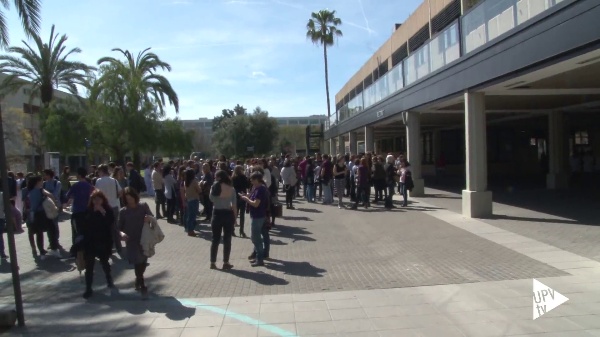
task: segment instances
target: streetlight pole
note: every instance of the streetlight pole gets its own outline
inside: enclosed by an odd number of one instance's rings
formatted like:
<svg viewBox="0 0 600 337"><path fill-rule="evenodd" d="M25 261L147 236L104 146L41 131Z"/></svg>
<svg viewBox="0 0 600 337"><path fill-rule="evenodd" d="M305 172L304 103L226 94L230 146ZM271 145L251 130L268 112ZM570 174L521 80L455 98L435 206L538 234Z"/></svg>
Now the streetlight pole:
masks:
<svg viewBox="0 0 600 337"><path fill-rule="evenodd" d="M10 193L8 183L8 174L6 161L5 142L3 127L1 105L0 107L0 173L2 185L2 191L6 224L6 228L9 250L9 255L11 268L13 288L15 300L15 307L17 314L18 325L22 328L25 324L22 297L16 248L14 235L15 225L11 210L12 206L10 202Z"/></svg>

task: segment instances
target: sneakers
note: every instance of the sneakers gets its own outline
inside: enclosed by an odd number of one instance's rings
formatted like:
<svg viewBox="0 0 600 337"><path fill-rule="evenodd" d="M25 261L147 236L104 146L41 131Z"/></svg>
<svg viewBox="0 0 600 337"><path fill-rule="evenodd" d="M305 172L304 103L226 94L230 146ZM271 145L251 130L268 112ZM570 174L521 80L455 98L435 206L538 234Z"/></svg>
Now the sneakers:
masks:
<svg viewBox="0 0 600 337"><path fill-rule="evenodd" d="M211 263L210 265L210 269L215 270L217 269L217 267L215 263Z"/></svg>
<svg viewBox="0 0 600 337"><path fill-rule="evenodd" d="M262 261L256 261L252 263L251 264L252 267L257 267L264 266L264 262Z"/></svg>
<svg viewBox="0 0 600 337"><path fill-rule="evenodd" d="M233 265L229 264L231 263L225 262L227 263L223 263L222 269L225 270L229 270L233 268Z"/></svg>
<svg viewBox="0 0 600 337"><path fill-rule="evenodd" d="M257 256L256 252L254 252L249 256L248 257L249 260L253 260L256 259L256 254Z"/></svg>

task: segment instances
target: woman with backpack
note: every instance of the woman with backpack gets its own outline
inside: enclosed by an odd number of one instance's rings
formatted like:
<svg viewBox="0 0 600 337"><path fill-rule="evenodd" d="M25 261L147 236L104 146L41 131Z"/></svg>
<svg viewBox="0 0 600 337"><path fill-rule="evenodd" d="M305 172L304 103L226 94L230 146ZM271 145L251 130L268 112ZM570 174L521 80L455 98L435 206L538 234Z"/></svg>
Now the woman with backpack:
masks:
<svg viewBox="0 0 600 337"><path fill-rule="evenodd" d="M232 184L231 178L227 172L223 170L218 170L215 175L215 182L211 188L209 197L213 205L213 215L211 219L212 236L212 240L210 252L210 269L217 269L216 264L218 249L222 235L224 244L222 270L228 270L234 268L229 262L231 247L232 235L235 227L237 210L237 198L236 191Z"/></svg>
<svg viewBox="0 0 600 337"><path fill-rule="evenodd" d="M60 258L60 253L58 250L58 239L56 235L56 227L53 220L48 218L44 210L43 203L46 198L54 199L53 194L43 189L43 180L41 176L31 176L27 182L27 191L24 196L27 213L27 220L28 234L33 256L38 256L38 251L36 251L36 244L41 258L45 258L49 254ZM43 234L47 230L50 243L50 253L44 249L44 238Z"/></svg>

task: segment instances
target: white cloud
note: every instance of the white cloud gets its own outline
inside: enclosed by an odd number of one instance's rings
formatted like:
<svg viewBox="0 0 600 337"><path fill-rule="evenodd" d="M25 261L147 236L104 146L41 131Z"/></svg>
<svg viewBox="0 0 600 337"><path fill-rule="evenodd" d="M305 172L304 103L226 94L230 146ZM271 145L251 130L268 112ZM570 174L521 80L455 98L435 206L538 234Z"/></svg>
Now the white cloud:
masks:
<svg viewBox="0 0 600 337"><path fill-rule="evenodd" d="M255 78L262 77L266 77L266 74L264 72L260 71L253 71L252 73L252 77Z"/></svg>

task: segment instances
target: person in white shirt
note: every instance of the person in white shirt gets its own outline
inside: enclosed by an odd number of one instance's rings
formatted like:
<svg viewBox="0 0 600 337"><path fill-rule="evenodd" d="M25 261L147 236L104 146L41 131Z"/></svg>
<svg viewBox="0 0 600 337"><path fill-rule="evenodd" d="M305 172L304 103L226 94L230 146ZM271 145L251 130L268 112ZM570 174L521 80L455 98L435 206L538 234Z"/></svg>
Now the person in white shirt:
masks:
<svg viewBox="0 0 600 337"><path fill-rule="evenodd" d="M162 217L160 211L162 207L162 214L166 216L166 199L164 191L164 178L162 172L161 164L159 162L155 162L153 166L154 168L151 176L152 184L155 194L155 207L156 207L155 211L156 219L161 219Z"/></svg>
<svg viewBox="0 0 600 337"><path fill-rule="evenodd" d="M122 192L122 188L116 179L109 176L109 171L108 166L103 164L98 167L98 171L100 176L96 181L95 184L96 189L101 190L106 197L115 217L112 230L115 248L119 254L122 250L122 246L119 232L116 225L117 224L119 211L121 207L120 203L120 199Z"/></svg>
<svg viewBox="0 0 600 337"><path fill-rule="evenodd" d="M262 159L260 163L261 164L264 171L263 178L264 181L268 189L271 185L271 173L269 168L268 163L266 159Z"/></svg>

